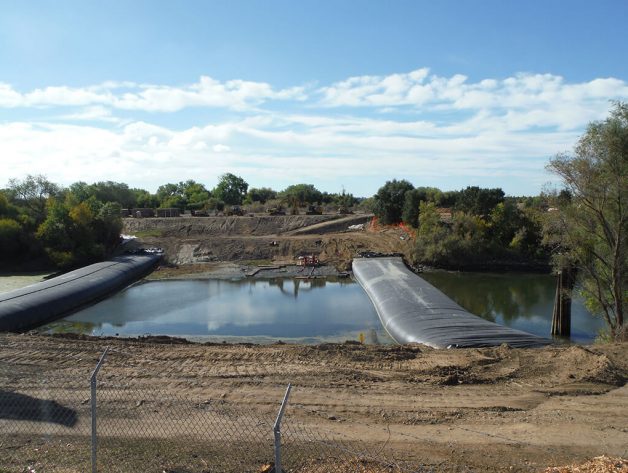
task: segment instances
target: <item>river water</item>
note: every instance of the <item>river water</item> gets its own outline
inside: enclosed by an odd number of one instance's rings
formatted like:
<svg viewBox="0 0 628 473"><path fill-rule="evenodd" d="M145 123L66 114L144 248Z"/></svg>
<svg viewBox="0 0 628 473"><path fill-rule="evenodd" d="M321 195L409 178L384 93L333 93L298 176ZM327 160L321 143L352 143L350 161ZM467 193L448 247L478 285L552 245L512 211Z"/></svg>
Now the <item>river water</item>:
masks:
<svg viewBox="0 0 628 473"><path fill-rule="evenodd" d="M196 340L265 343L279 340L310 344L360 339L360 333L367 343L392 343L380 323L376 312L370 301L359 285L349 280L333 280L317 279L307 280L276 279L272 280L243 280L235 281L213 280L154 281L135 285L99 303L71 316L44 326L41 330L49 332L70 332L97 335L136 336L148 334L178 336Z"/></svg>
<svg viewBox="0 0 628 473"><path fill-rule="evenodd" d="M364 339L368 343L391 343L368 297L358 284L350 280L307 280L275 279L271 280L242 280L236 281L212 280L153 281L137 284L95 305L40 329L47 332L72 332L96 335L133 336L148 335L170 335L199 340L266 343L279 340L310 344ZM506 274L439 272L428 272L421 275L469 311L486 319L545 337L549 336L556 279L549 275L516 273ZM573 302L572 327L572 341L591 342L603 326L602 321L591 316L579 300Z"/></svg>
<svg viewBox="0 0 628 473"><path fill-rule="evenodd" d="M556 280L554 276L546 274L514 273L484 273L435 271L421 274L421 276L450 297L463 307L472 313L494 322L545 337L550 337L552 312L554 303ZM600 319L593 317L584 306L581 300L575 297L572 302L572 327L571 340L582 343L592 342L605 323Z"/></svg>

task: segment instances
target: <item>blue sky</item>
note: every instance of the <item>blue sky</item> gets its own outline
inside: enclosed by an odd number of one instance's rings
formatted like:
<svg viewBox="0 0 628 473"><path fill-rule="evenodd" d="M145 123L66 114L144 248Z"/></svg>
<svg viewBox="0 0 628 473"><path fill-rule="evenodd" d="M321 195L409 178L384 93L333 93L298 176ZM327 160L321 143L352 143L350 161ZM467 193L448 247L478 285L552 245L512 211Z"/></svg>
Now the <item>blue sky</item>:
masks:
<svg viewBox="0 0 628 473"><path fill-rule="evenodd" d="M552 177L543 169L548 159L558 152L570 151L589 121L606 117L612 100L628 100L627 1L380 1L106 1L43 1L17 2L0 0L0 133L1 187L10 178L40 172L57 182L113 180L154 191L160 184L193 178L212 188L222 172L241 174L251 185L278 188L303 181L333 193L344 188L357 195L370 196L388 179L405 178L416 184L450 190L472 185L502 188L510 195L536 194Z"/></svg>

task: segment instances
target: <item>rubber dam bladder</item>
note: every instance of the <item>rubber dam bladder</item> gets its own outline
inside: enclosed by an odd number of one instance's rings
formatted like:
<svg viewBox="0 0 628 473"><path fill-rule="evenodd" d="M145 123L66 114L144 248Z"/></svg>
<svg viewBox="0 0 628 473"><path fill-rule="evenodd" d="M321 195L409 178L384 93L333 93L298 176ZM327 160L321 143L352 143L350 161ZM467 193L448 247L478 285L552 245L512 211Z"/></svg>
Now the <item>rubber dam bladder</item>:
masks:
<svg viewBox="0 0 628 473"><path fill-rule="evenodd" d="M505 343L513 347L538 347L552 344L551 340L485 320L467 311L426 281L408 269L400 257L356 258L352 264L354 276L373 302L382 324L390 336L399 344L420 343L436 348L497 346Z"/></svg>
<svg viewBox="0 0 628 473"><path fill-rule="evenodd" d="M15 332L27 330L64 316L84 307L99 301L120 290L150 273L160 261L161 257L157 255L144 254L140 255L127 255L116 257L110 260L93 264L67 273L54 278L0 295L0 331L8 331Z"/></svg>

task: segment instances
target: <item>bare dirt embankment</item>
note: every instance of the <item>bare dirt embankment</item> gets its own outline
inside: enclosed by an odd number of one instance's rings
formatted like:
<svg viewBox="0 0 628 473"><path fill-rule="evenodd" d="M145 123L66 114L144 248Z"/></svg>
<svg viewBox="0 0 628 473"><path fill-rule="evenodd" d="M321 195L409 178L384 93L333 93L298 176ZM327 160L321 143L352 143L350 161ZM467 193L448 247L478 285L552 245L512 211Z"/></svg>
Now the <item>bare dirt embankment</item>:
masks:
<svg viewBox="0 0 628 473"><path fill-rule="evenodd" d="M30 367L34 373L57 373L46 384L50 390L93 369L94 353L106 345L112 346L107 368L109 385L139 392L132 416L154 416L147 390L156 396L185 394L204 399L220 399L268 415L274 414L288 382L295 385L288 414L315 431L333 431L385 450L388 456L409 460L434 472L538 472L549 466L577 463L599 455L628 456L628 344L585 347L569 346L511 350L508 346L482 349L435 350L422 346L371 346L351 344L328 344L319 346L158 344L149 342L7 335L0 339L0 361L10 366ZM411 254L413 243L401 228L347 232L345 227L357 222L324 216L240 217L125 220L125 232L139 236L139 245L164 247L168 261L181 267L167 275L199 274L210 277L222 268L236 270L255 265L251 260L291 263L297 255L315 253L327 264L345 270L356 253L366 251ZM15 380L15 389L26 392L34 385L30 379ZM162 471L160 463L142 466L144 471Z"/></svg>
<svg viewBox="0 0 628 473"><path fill-rule="evenodd" d="M6 335L0 337L0 362L38 375L35 381L26 377L14 378L12 388L24 392L40 389L43 376L48 394L68 387L68 380L87 379L101 349L107 344L111 350L102 373L102 384L133 400L128 410L133 419L154 419L155 403L169 396L222 400L272 418L288 382L294 385L288 416L316 432L335 432L384 450L388 458L410 460L434 472L538 472L551 465L578 463L599 455L628 456L628 345L620 344L590 347L551 347L540 349L511 349L507 347L453 350L436 350L421 346L371 346L352 344L330 344L317 346L271 345L263 346L231 345L160 344L134 341ZM104 425L121 413L105 410L99 420ZM144 465L143 471L172 471L153 463ZM182 453L177 460L184 466L188 460ZM176 418L183 426L189 420ZM19 454L19 449L6 454ZM150 430L142 433L150 438Z"/></svg>
<svg viewBox="0 0 628 473"><path fill-rule="evenodd" d="M124 219L124 232L138 236L138 243L147 246L159 246L165 250L166 259L170 264L183 265L210 263L254 261L259 260L284 264L294 263L297 256L308 254L316 254L324 264L335 266L342 270L349 269L351 261L358 253L368 251L387 253L396 252L411 255L412 247L408 234L398 229L368 231L371 215L353 215L344 217L333 215L263 216L141 219ZM366 230L350 231L349 226L365 223Z"/></svg>

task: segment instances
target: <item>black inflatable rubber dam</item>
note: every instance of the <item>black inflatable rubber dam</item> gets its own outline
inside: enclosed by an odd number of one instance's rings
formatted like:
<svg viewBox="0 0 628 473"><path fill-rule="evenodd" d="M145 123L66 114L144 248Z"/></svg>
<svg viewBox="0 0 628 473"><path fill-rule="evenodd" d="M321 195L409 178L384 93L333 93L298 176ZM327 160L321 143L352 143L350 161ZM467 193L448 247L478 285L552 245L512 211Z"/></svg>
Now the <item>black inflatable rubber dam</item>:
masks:
<svg viewBox="0 0 628 473"><path fill-rule="evenodd" d="M93 264L67 273L54 278L9 292L0 295L0 331L10 331L14 332L27 330L59 318L102 299L138 280L152 271L162 258L157 255L145 254L147 255L130 255L120 256L107 261Z"/></svg>
<svg viewBox="0 0 628 473"><path fill-rule="evenodd" d="M467 311L426 281L408 269L400 257L354 259L352 265L355 278L367 293L374 305L382 324L390 336L398 343L420 343L436 348L463 347L481 347L501 345L505 343L513 347L537 347L552 344L551 340L494 323L483 319Z"/></svg>

